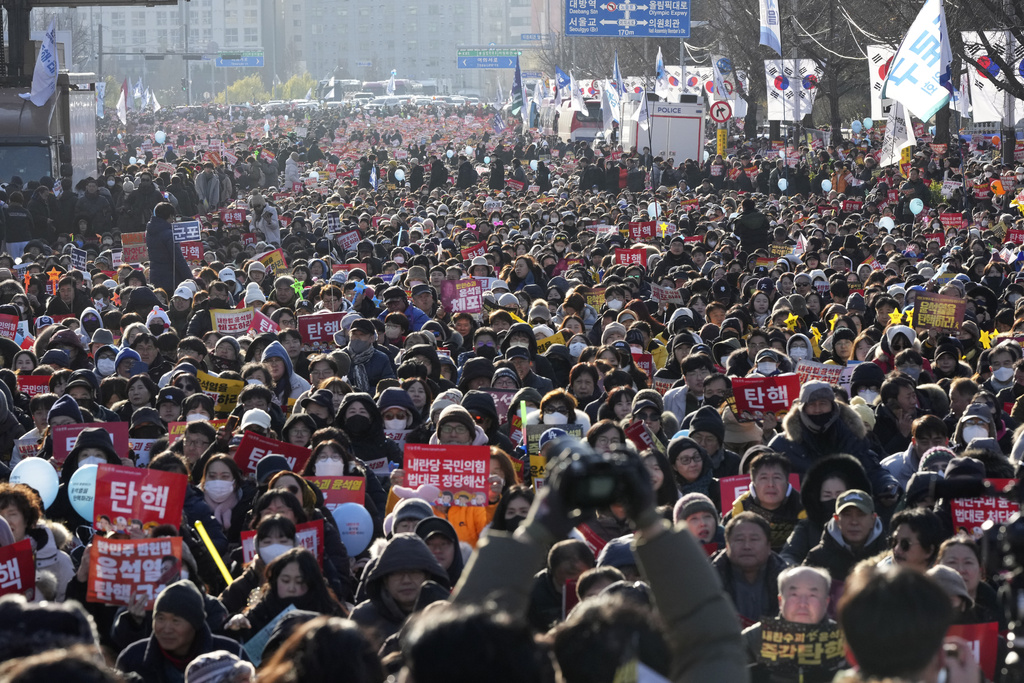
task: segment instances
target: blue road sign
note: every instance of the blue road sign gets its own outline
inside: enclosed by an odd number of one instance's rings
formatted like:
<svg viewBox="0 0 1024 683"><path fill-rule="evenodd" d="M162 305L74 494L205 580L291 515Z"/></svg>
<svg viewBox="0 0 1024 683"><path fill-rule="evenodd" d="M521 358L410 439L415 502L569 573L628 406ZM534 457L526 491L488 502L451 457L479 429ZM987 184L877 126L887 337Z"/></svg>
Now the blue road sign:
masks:
<svg viewBox="0 0 1024 683"><path fill-rule="evenodd" d="M219 57L216 60L215 65L218 67L264 67L264 58L263 54L255 55L243 55L238 59L226 59Z"/></svg>
<svg viewBox="0 0 1024 683"><path fill-rule="evenodd" d="M586 0L567 0L565 16L565 36L657 37L666 38L688 38L690 34L690 0L637 0L633 2L616 2L597 0L600 4L592 4Z"/></svg>
<svg viewBox="0 0 1024 683"><path fill-rule="evenodd" d="M516 64L516 56L486 56L488 57L475 56L471 57L457 57L457 66L461 69L514 69Z"/></svg>

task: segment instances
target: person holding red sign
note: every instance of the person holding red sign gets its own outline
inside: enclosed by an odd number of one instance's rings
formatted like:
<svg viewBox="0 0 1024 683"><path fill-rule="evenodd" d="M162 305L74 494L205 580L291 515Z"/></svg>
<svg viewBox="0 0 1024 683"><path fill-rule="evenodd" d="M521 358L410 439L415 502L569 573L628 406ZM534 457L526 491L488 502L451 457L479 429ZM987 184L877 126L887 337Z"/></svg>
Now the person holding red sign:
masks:
<svg viewBox="0 0 1024 683"><path fill-rule="evenodd" d="M5 521L13 538L7 545L30 538L36 565L36 590L42 599L61 602L66 598L68 584L74 576L75 569L69 555L62 550L68 543L70 535L67 529L46 519L37 494L32 488L24 484L14 484L2 483L0 487L0 515ZM52 585L40 575L44 571L53 577Z"/></svg>

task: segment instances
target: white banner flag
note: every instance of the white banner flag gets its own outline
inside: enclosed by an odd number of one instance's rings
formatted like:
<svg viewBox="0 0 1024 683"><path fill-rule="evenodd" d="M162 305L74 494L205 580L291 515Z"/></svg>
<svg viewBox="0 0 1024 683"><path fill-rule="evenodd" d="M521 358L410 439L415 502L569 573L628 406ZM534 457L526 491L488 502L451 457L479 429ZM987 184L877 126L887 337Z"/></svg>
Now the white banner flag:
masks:
<svg viewBox="0 0 1024 683"><path fill-rule="evenodd" d="M799 121L812 111L820 75L819 68L813 60L807 59L765 60L765 69L769 120L788 121Z"/></svg>
<svg viewBox="0 0 1024 683"><path fill-rule="evenodd" d="M952 52L950 46L942 0L927 0L914 21L896 53L883 85L882 96L900 101L908 110L923 121L929 120L936 111L947 103L950 97Z"/></svg>
<svg viewBox="0 0 1024 683"><path fill-rule="evenodd" d="M871 118L879 121L886 117L892 104L892 100L882 98L882 89L884 81L892 62L895 51L891 48L879 45L868 45L867 49L871 95Z"/></svg>
<svg viewBox="0 0 1024 683"><path fill-rule="evenodd" d="M906 147L914 145L915 141L910 131L902 104L897 101L893 103L886 121L886 128L883 140L879 164L881 168L900 164L901 150Z"/></svg>
<svg viewBox="0 0 1024 683"><path fill-rule="evenodd" d="M781 35L779 7L777 0L759 0L760 10L760 39L759 44L764 45L775 51L780 57L782 56Z"/></svg>
<svg viewBox="0 0 1024 683"><path fill-rule="evenodd" d="M36 107L41 107L55 94L57 78L59 69L56 39L56 20L52 19L41 43L39 53L33 73L31 93L19 95L24 99L31 101Z"/></svg>

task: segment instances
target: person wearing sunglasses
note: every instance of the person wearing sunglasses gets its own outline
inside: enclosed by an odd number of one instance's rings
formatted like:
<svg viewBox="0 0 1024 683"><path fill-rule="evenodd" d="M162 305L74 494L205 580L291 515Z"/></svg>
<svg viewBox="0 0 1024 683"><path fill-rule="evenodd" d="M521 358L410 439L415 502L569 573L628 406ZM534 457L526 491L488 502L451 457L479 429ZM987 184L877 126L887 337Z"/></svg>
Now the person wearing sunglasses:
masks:
<svg viewBox="0 0 1024 683"><path fill-rule="evenodd" d="M928 509L919 508L904 510L893 516L890 525L892 532L889 542L891 550L891 563L923 573L933 566L936 560L939 548L946 535L941 521L935 513Z"/></svg>

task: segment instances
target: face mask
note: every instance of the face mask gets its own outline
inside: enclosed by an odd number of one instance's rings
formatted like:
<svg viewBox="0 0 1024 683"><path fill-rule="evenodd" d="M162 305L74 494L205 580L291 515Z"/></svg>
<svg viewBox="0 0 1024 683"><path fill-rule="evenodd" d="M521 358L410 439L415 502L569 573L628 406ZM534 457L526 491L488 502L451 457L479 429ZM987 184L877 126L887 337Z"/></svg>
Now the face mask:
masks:
<svg viewBox="0 0 1024 683"><path fill-rule="evenodd" d="M588 344L581 342L577 342L569 345L569 351L571 355L575 358L579 357L586 348L587 348Z"/></svg>
<svg viewBox="0 0 1024 683"><path fill-rule="evenodd" d="M871 404L878 398L878 392L871 390L861 390L858 394L866 403Z"/></svg>
<svg viewBox="0 0 1024 683"><path fill-rule="evenodd" d="M1021 298L1020 295L1013 294L1015 295L1010 295L1008 298L1009 303L1015 305L1017 301Z"/></svg>
<svg viewBox="0 0 1024 683"><path fill-rule="evenodd" d="M505 520L505 524L508 532L512 533L516 531L521 523L525 521L526 518L523 516L514 516L516 517L509 518Z"/></svg>
<svg viewBox="0 0 1024 683"><path fill-rule="evenodd" d="M1013 376L1014 372L1013 368L1000 367L993 372L993 377L999 382L1008 382Z"/></svg>
<svg viewBox="0 0 1024 683"><path fill-rule="evenodd" d="M544 424L549 425L562 425L568 423L568 417L560 413L544 413L543 420Z"/></svg>
<svg viewBox="0 0 1024 683"><path fill-rule="evenodd" d="M266 564L270 564L275 559L294 547L283 544L271 544L258 549L260 559Z"/></svg>
<svg viewBox="0 0 1024 683"><path fill-rule="evenodd" d="M972 426L963 427L962 434L963 443L968 444L975 439L989 438L989 430L985 427L972 425Z"/></svg>
<svg viewBox="0 0 1024 683"><path fill-rule="evenodd" d="M97 363L97 369L101 375L105 377L114 373L115 369L115 361L111 359L100 359Z"/></svg>
<svg viewBox="0 0 1024 683"><path fill-rule="evenodd" d="M394 431L398 430L402 430L406 429L406 419L393 419L391 420L385 420L384 423L386 429Z"/></svg>
<svg viewBox="0 0 1024 683"><path fill-rule="evenodd" d="M795 360L799 360L804 359L808 357L808 353L806 348L802 347L792 347L790 353L790 357Z"/></svg>
<svg viewBox="0 0 1024 683"><path fill-rule="evenodd" d="M911 377L916 381L919 379L921 373L921 369L916 367L906 367L904 368L898 368L899 371Z"/></svg>
<svg viewBox="0 0 1024 683"><path fill-rule="evenodd" d="M347 418L345 422L345 430L354 435L360 435L365 433L369 430L371 422L368 417L361 415L354 415L354 416Z"/></svg>
<svg viewBox="0 0 1024 683"><path fill-rule="evenodd" d="M715 408L716 409L720 407L725 400L725 396L714 395L712 396L705 396L704 401L707 404Z"/></svg>
<svg viewBox="0 0 1024 683"><path fill-rule="evenodd" d="M707 241L708 246L713 247L717 246L717 240L715 240L711 239Z"/></svg>
<svg viewBox="0 0 1024 683"><path fill-rule="evenodd" d="M204 483L203 490L210 499L216 503L221 503L228 499L234 490L234 482L229 480L212 480Z"/></svg>
<svg viewBox="0 0 1024 683"><path fill-rule="evenodd" d="M620 310L624 303L620 300L608 300L607 303L608 308L612 310Z"/></svg>
<svg viewBox="0 0 1024 683"><path fill-rule="evenodd" d="M815 425L820 428L822 428L829 423L833 416L833 411L822 414L812 415L807 415L807 418Z"/></svg>
<svg viewBox="0 0 1024 683"><path fill-rule="evenodd" d="M518 347L527 348L527 350L530 346L528 342L521 340L515 340L510 343L510 348Z"/></svg>
<svg viewBox="0 0 1024 683"><path fill-rule="evenodd" d="M364 352L370 348L372 344L366 340L361 340L353 339L349 341L347 348L354 354L358 355Z"/></svg>
<svg viewBox="0 0 1024 683"><path fill-rule="evenodd" d="M107 460L104 458L96 456L91 456L84 458L80 459L78 463L79 467L92 464L96 465L107 464Z"/></svg>
<svg viewBox="0 0 1024 683"><path fill-rule="evenodd" d="M777 369L777 363L757 363L757 370L760 374L767 375L773 374Z"/></svg>
<svg viewBox="0 0 1024 683"><path fill-rule="evenodd" d="M400 265L405 263L405 258L401 256L397 256L393 258L394 262Z"/></svg>
<svg viewBox="0 0 1024 683"><path fill-rule="evenodd" d="M344 461L328 460L326 461L317 461L315 465L315 472L317 476L344 476L345 465Z"/></svg>
<svg viewBox="0 0 1024 683"><path fill-rule="evenodd" d="M110 187L114 187L115 183L115 181L113 180L108 180L107 182L107 186Z"/></svg>

